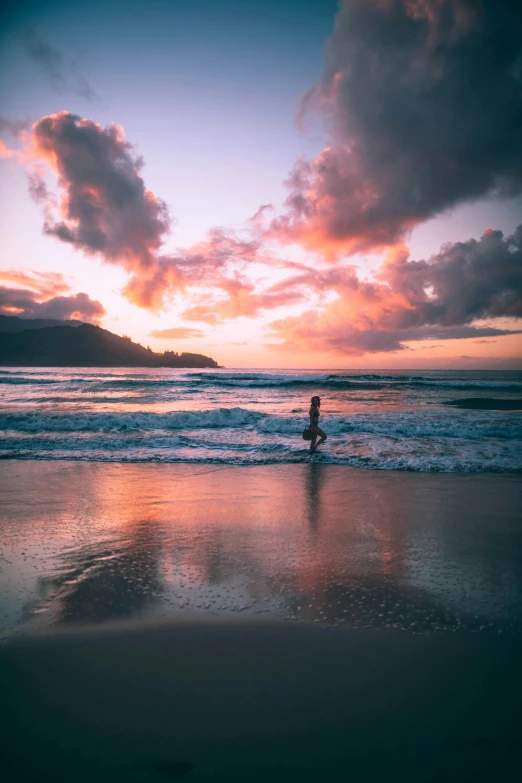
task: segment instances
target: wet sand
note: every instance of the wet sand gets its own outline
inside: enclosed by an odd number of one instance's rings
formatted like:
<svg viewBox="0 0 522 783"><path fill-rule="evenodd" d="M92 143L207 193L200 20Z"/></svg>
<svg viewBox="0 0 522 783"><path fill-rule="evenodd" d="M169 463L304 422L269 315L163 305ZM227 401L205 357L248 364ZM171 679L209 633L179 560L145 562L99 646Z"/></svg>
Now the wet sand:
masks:
<svg viewBox="0 0 522 783"><path fill-rule="evenodd" d="M0 650L0 732L4 742L2 764L9 781L232 780L466 781L507 780L520 763L518 742L522 728L522 620L522 480L519 476L418 474L363 471L319 464L232 468L208 466L27 462L5 461L0 477L0 618L4 627Z"/></svg>

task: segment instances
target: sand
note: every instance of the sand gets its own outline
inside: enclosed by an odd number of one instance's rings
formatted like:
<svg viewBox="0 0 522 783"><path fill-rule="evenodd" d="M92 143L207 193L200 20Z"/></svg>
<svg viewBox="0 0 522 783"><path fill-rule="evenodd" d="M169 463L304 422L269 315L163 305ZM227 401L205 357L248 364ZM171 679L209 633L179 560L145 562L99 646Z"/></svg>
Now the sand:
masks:
<svg viewBox="0 0 522 783"><path fill-rule="evenodd" d="M510 640L448 635L429 637L367 631L361 632L245 622L133 628L61 633L16 641L3 650L0 680L3 696L0 711L12 780L159 780L186 776L187 780L267 780L434 781L509 780L503 774L519 765L521 645Z"/></svg>
<svg viewBox="0 0 522 783"><path fill-rule="evenodd" d="M214 466L126 465L5 461L1 467L0 523L3 642L0 647L0 721L3 767L8 781L166 780L209 781L466 781L507 780L520 765L519 738L522 727L521 629L522 583L521 478L517 476L416 474L363 471L319 464L231 468Z"/></svg>

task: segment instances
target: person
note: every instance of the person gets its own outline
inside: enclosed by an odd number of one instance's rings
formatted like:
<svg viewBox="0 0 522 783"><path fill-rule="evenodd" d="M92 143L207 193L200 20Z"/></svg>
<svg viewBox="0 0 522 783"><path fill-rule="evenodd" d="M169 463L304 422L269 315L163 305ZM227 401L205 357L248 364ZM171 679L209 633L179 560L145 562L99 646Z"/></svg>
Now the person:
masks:
<svg viewBox="0 0 522 783"><path fill-rule="evenodd" d="M320 414L320 406L321 402L319 396L315 396L311 398L311 405L309 413L310 419L310 429L312 433L312 439L310 447L310 452L312 455L317 447L326 441L327 436L318 425ZM321 439L316 443L318 436Z"/></svg>

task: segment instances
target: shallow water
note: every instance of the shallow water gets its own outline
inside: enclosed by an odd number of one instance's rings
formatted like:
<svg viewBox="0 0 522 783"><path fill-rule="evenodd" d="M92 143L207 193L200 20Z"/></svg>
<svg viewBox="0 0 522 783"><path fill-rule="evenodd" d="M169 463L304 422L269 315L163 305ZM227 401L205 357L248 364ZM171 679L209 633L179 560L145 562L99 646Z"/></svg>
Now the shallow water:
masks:
<svg viewBox="0 0 522 783"><path fill-rule="evenodd" d="M444 475L363 471L322 464L247 467L134 464L130 465L5 460L0 480L0 626L4 633L127 621L153 621L193 619L270 618L287 622L420 633L467 633L520 635L522 628L522 481L519 476Z"/></svg>
<svg viewBox="0 0 522 783"><path fill-rule="evenodd" d="M314 460L363 468L443 472L522 471L522 372L415 371L237 371L227 370L29 369L17 368L0 370L0 458L61 459L119 462L174 462L232 464L284 463L308 461L307 445L300 436L307 420L310 396L322 395L321 425L330 438ZM450 404L471 399L489 407L519 406L521 410L482 410Z"/></svg>

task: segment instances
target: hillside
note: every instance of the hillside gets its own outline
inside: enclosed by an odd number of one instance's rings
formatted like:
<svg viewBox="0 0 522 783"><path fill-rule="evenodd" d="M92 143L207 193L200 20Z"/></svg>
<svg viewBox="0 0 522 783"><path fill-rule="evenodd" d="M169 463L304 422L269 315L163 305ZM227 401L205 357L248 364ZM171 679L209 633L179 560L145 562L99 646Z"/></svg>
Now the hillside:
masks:
<svg viewBox="0 0 522 783"><path fill-rule="evenodd" d="M199 354L185 353L178 354L170 351L160 354L133 342L128 338L119 336L101 328L90 324L82 324L78 326L59 325L42 328L31 328L20 331L0 332L0 366L107 367L171 367L202 368L219 366L213 359Z"/></svg>
<svg viewBox="0 0 522 783"><path fill-rule="evenodd" d="M78 320L39 319L25 319L15 316L8 316L0 314L0 332L8 332L13 333L22 331L28 329L36 329L54 326L65 326L76 327L82 325L83 322Z"/></svg>

